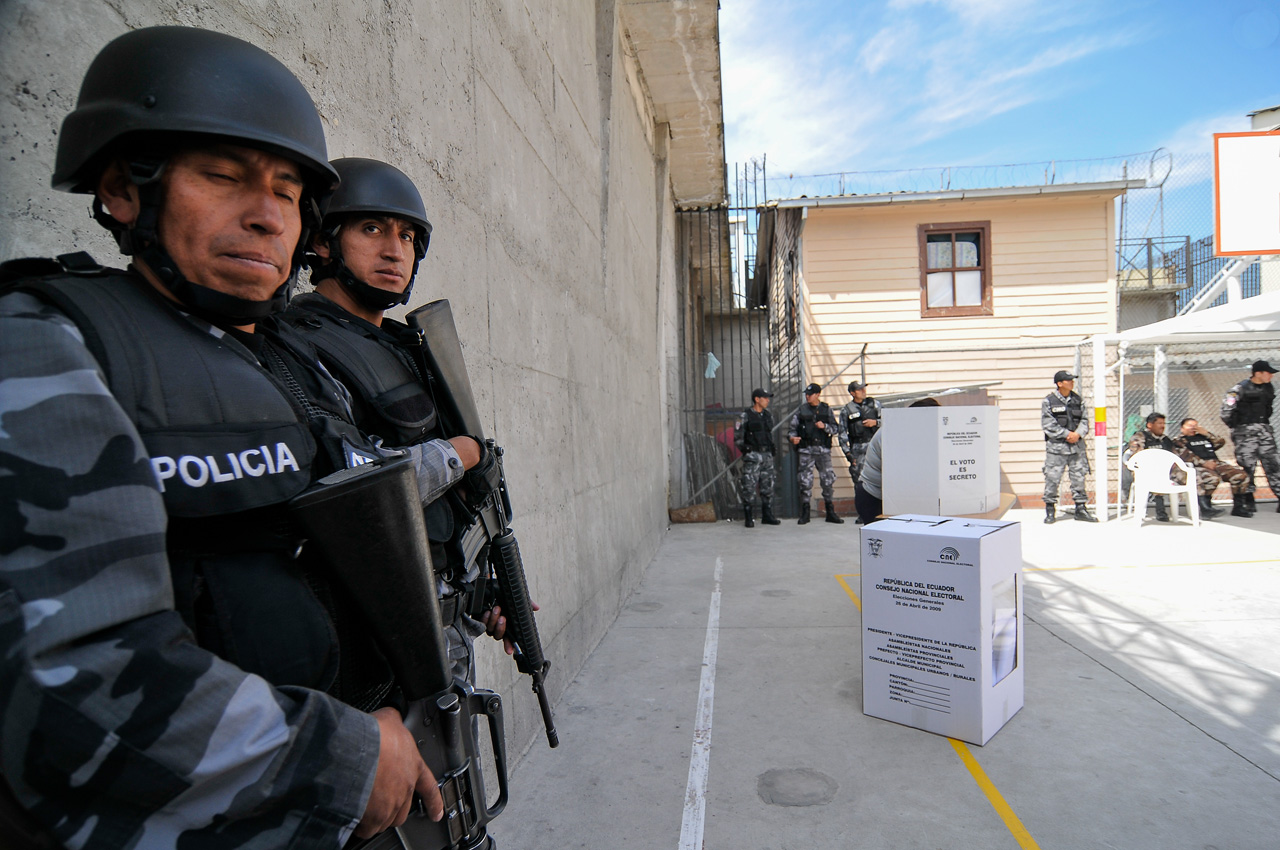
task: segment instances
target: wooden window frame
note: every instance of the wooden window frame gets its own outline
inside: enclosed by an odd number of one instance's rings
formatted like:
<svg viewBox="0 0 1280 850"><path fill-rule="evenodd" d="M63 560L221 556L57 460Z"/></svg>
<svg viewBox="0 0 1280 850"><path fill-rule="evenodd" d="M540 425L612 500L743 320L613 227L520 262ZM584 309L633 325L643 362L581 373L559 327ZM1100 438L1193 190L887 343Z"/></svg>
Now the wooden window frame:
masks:
<svg viewBox="0 0 1280 850"><path fill-rule="evenodd" d="M992 298L990 220L971 222L948 222L918 225L918 249L920 273L921 318L993 315ZM981 272L982 305L955 306L929 308L928 303L927 275L932 271L976 271ZM974 267L952 267L944 269L929 269L926 238L928 234L967 232L980 232L979 265ZM955 254L953 247L953 264Z"/></svg>

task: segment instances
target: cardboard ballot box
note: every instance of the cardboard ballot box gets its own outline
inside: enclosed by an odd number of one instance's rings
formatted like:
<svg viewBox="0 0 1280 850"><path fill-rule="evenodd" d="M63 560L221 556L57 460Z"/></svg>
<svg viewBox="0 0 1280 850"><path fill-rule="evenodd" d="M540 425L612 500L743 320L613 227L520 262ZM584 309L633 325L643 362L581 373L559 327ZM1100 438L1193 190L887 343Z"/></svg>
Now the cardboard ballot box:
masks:
<svg viewBox="0 0 1280 850"><path fill-rule="evenodd" d="M967 515L987 513L1000 506L999 435L999 408L994 406L957 406L953 407L927 407L883 410L883 502L885 514Z"/></svg>
<svg viewBox="0 0 1280 850"><path fill-rule="evenodd" d="M875 522L861 529L862 654L864 713L982 746L1023 706L1024 667L1020 524L1011 522L914 515L903 515Z"/></svg>

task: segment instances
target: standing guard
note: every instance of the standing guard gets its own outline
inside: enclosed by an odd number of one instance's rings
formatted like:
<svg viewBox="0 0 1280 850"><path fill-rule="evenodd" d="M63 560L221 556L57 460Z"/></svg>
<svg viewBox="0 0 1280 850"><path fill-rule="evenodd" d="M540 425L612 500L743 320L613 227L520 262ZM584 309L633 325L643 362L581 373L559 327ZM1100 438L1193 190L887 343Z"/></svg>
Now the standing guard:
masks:
<svg viewBox="0 0 1280 850"><path fill-rule="evenodd" d="M879 429L882 416L882 407L878 400L867 395L866 385L857 381L849 383L848 390L852 397L842 410L840 419L839 438L842 451L848 461L851 479L856 484L859 478L861 464L873 436ZM856 522L861 523L861 517Z"/></svg>
<svg viewBox="0 0 1280 850"><path fill-rule="evenodd" d="M748 528L754 527L752 504L758 494L761 510L761 521L768 525L779 525L780 521L773 514L771 504L775 483L775 471L774 467L776 448L773 435L774 425L773 415L767 410L773 394L757 387L752 393L753 405L744 411L735 424L735 445L743 455L743 468L741 478L741 486L744 514L744 526Z"/></svg>
<svg viewBox="0 0 1280 850"><path fill-rule="evenodd" d="M1277 456L1277 445L1271 423L1275 394L1272 379L1276 371L1266 360L1258 360L1252 364L1250 377L1241 381L1227 393L1222 402L1220 415L1224 423L1230 427L1237 463L1249 476L1249 489L1244 495L1244 509L1251 513L1256 511L1253 478L1256 464L1260 463L1274 495L1280 498L1280 460Z"/></svg>
<svg viewBox="0 0 1280 850"><path fill-rule="evenodd" d="M1046 396L1041 406L1041 424L1046 446L1044 502L1046 510L1045 525L1056 522L1056 508L1063 470L1069 470L1070 483L1075 505L1075 517L1076 521L1097 522L1087 509L1086 477L1090 469L1083 438L1088 435L1088 422L1082 397L1073 390L1076 375L1061 369L1053 376L1057 389Z"/></svg>
<svg viewBox="0 0 1280 850"><path fill-rule="evenodd" d="M825 506L827 522L839 524L845 521L836 513L833 500L835 475L830 458L832 433L838 433L839 426L829 406L820 400L821 386L812 382L804 390L805 400L791 417L788 435L792 444L799 449L798 480L801 499L799 524L810 523L810 504L815 465L817 469Z"/></svg>

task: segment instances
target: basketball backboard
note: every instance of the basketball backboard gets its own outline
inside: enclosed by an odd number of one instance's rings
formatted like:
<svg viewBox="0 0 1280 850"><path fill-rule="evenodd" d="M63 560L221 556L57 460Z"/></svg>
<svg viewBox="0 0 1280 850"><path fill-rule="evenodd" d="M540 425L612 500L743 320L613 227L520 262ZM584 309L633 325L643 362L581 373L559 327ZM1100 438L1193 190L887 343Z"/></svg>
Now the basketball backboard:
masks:
<svg viewBox="0 0 1280 850"><path fill-rule="evenodd" d="M1239 256L1280 254L1280 132L1275 131L1214 134L1215 255L1220 256Z"/></svg>

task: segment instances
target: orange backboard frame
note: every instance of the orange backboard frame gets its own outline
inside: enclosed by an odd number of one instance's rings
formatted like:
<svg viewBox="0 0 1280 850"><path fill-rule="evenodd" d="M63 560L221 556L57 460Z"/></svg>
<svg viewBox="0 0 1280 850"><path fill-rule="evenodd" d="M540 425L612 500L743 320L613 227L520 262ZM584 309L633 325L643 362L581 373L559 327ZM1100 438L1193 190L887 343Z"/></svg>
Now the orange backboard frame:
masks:
<svg viewBox="0 0 1280 850"><path fill-rule="evenodd" d="M1241 256L1274 255L1280 254L1280 245L1273 249L1224 251L1220 249L1221 241L1220 154L1220 140L1224 138L1247 137L1280 137L1280 129L1266 131L1250 131L1213 134L1214 143L1213 150L1214 175L1213 182L1214 204L1214 256ZM1277 207L1280 211L1280 192L1277 192Z"/></svg>

